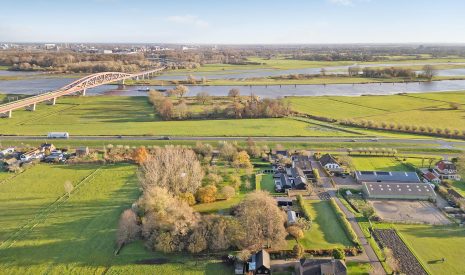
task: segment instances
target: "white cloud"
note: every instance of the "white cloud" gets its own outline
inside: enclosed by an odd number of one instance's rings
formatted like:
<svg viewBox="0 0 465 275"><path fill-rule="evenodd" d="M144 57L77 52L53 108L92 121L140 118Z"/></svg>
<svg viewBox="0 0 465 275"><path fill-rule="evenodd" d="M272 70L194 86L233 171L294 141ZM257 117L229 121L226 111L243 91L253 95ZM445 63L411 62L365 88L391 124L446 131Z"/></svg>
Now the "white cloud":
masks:
<svg viewBox="0 0 465 275"><path fill-rule="evenodd" d="M192 25L198 27L208 27L209 23L204 20L203 20L197 16L193 15L173 15L175 16L171 16L167 17L167 20L174 23L181 24Z"/></svg>

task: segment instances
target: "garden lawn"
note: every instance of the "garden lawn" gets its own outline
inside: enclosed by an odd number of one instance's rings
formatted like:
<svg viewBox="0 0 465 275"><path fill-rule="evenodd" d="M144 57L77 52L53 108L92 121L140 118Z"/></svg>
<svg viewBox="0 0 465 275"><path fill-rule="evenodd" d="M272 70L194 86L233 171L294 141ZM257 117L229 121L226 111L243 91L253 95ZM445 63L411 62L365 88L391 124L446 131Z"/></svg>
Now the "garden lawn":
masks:
<svg viewBox="0 0 465 275"><path fill-rule="evenodd" d="M347 247L353 245L347 236L343 228L340 226L336 216L328 201L306 200L304 201L308 206L312 219L312 224L311 229L305 232L304 238L299 240L299 243L306 249L328 249L340 247ZM288 241L288 248L291 249L295 244L295 240Z"/></svg>
<svg viewBox="0 0 465 275"><path fill-rule="evenodd" d="M448 227L424 225L396 225L395 227L419 259L429 270L433 274L465 274L465 266L463 263L463 250L465 246L465 229L455 226ZM441 258L446 258L443 264Z"/></svg>
<svg viewBox="0 0 465 275"><path fill-rule="evenodd" d="M261 190L269 192L271 194L272 194L276 193L275 188L275 183L272 174L263 174L261 178L260 188Z"/></svg>
<svg viewBox="0 0 465 275"><path fill-rule="evenodd" d="M414 170L405 165L401 162L392 157L368 157L351 156L352 160L356 170L363 171L412 171Z"/></svg>
<svg viewBox="0 0 465 275"><path fill-rule="evenodd" d="M347 136L347 133L315 124L284 118L254 119L204 120L176 121L159 121L154 114L153 109L147 102L147 97L91 96L93 97L75 97L59 98L57 106L48 106L40 103L35 112L30 112L22 110L13 111L13 118L2 120L0 130L1 134L24 135L45 135L52 131L64 131L69 132L71 136L76 135L161 135L204 136Z"/></svg>
<svg viewBox="0 0 465 275"><path fill-rule="evenodd" d="M347 264L346 262L347 270L347 274L352 275L369 275L371 271L372 268L370 264L368 263L362 263L352 262L348 262Z"/></svg>

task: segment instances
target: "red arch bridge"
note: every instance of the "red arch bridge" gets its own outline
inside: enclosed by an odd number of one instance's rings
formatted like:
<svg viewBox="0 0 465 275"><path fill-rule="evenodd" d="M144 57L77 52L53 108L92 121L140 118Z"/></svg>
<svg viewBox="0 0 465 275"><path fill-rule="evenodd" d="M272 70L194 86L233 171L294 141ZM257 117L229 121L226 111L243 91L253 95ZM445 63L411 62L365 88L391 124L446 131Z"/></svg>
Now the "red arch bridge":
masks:
<svg viewBox="0 0 465 275"><path fill-rule="evenodd" d="M93 74L82 78L75 81L57 90L30 97L0 105L0 116L11 118L13 110L24 108L33 112L36 108L36 104L43 102L47 102L51 105L55 105L58 97L73 94L80 94L85 95L87 89L93 88L102 85L120 81L124 84L124 80L129 79L136 79L150 77L166 68L163 67L147 71L132 74L117 72L106 72Z"/></svg>

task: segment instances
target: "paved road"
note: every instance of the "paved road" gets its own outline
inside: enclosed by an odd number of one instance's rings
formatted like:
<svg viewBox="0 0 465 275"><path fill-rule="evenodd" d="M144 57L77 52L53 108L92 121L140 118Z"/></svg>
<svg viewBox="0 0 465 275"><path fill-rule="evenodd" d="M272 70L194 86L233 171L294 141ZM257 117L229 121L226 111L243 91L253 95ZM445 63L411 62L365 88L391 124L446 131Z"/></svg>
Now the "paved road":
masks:
<svg viewBox="0 0 465 275"><path fill-rule="evenodd" d="M314 137L251 137L256 141L294 142L343 142L352 143L355 145L360 142L367 143L400 143L416 145L422 144L425 145L435 145L441 148L453 148L456 146L465 146L465 141L451 141L439 139L431 139L427 138L421 139L393 138L380 138L375 140L368 138L358 138L354 140L349 138ZM107 140L111 139L134 140L159 140L164 138L164 136L119 136L115 135L101 136L75 136L71 135L70 139L77 140ZM170 136L169 140L215 140L219 141L224 140L242 141L247 139L249 137L228 137L214 136L210 137L198 136ZM19 135L17 136L0 136L0 139L20 139L43 140L47 136L35 136Z"/></svg>
<svg viewBox="0 0 465 275"><path fill-rule="evenodd" d="M311 161L313 167L317 167L320 173L321 179L325 193L328 193L330 198L334 198L336 202L341 209L344 213L360 241L361 244L365 252L356 257L355 256L356 260L363 262L369 262L372 267L372 274L386 274L380 262L373 249L368 242L359 225L354 214L345 207L336 195L336 189L331 185L329 177L327 177L323 170L323 168L319 162L312 158Z"/></svg>

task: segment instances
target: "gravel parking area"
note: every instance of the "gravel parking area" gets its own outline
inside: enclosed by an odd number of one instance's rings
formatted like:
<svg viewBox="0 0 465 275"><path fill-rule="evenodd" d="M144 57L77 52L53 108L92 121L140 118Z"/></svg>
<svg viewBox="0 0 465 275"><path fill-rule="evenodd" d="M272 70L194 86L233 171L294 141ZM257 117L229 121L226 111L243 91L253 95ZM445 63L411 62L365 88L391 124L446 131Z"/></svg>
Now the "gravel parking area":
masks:
<svg viewBox="0 0 465 275"><path fill-rule="evenodd" d="M418 223L437 225L445 225L451 223L449 219L432 203L425 201L392 200L372 200L370 202L373 206L378 216L383 220L391 222Z"/></svg>

